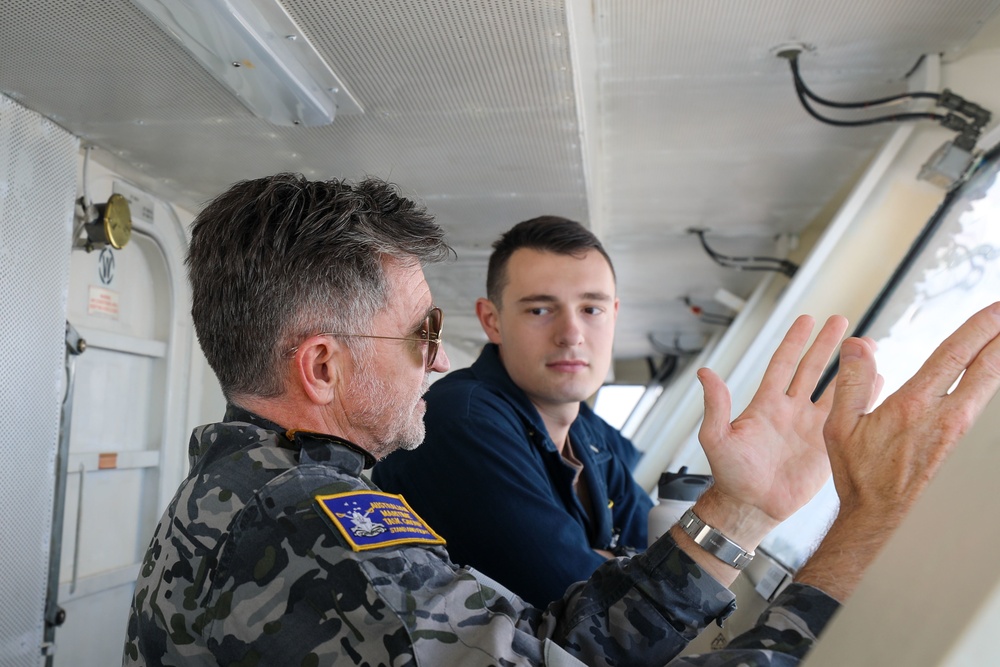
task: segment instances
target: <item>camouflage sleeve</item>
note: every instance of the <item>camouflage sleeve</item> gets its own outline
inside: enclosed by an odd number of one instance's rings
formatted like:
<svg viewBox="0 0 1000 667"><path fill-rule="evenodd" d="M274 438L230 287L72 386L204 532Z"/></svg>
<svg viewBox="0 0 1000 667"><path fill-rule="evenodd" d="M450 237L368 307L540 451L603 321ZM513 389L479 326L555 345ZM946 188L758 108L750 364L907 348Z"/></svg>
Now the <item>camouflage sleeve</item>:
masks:
<svg viewBox="0 0 1000 667"><path fill-rule="evenodd" d="M724 649L700 655L680 658L670 663L668 667L792 667L798 665L812 647L820 634L839 608L839 603L821 591L812 587L793 583L780 594L762 615L756 626L736 638Z"/></svg>
<svg viewBox="0 0 1000 667"><path fill-rule="evenodd" d="M379 534L377 548L360 548L317 506L316 493L360 495L356 482L332 483L310 478L310 471L302 468L250 502L232 528L209 591L199 597L194 625L219 665L409 664L414 665L551 665L575 659L594 667L667 664L708 623L731 612L735 605L732 594L694 564L670 539L662 539L638 557L608 561L587 581L576 584L544 612L484 584L470 571L452 565L443 546L387 539L388 532ZM770 621L767 627L784 641L782 624ZM722 665L714 662L681 662L692 665ZM748 645L750 655L765 654Z"/></svg>
<svg viewBox="0 0 1000 667"><path fill-rule="evenodd" d="M452 565L443 546L386 542L377 548L356 550L313 500L318 486L302 469L247 505L221 554L212 590L199 601L203 611L197 624L219 665L268 664L305 665L337 664L494 665L545 665L562 649L585 664L595 666L664 664L677 654L704 625L732 607L732 595L694 565L672 542L666 539L639 557L609 561L587 582L578 584L545 612L482 584L471 571ZM322 493L337 493L349 490L336 484L323 486Z"/></svg>
<svg viewBox="0 0 1000 667"><path fill-rule="evenodd" d="M613 559L602 565L588 581L574 585L563 599L551 605L540 622L539 633L550 636L573 655L590 665L638 665L665 664L675 656L710 622L728 617L735 608L735 600L731 592L697 566L667 535L643 553L630 559Z"/></svg>

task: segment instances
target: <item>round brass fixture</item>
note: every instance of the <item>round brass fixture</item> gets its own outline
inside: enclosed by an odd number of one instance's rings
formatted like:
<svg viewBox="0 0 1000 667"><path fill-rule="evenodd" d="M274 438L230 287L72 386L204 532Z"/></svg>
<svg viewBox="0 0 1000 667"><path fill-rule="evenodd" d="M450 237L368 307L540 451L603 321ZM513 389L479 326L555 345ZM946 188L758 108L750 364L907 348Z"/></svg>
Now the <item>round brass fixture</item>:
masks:
<svg viewBox="0 0 1000 667"><path fill-rule="evenodd" d="M117 193L111 195L106 204L98 204L88 207L82 215L86 221L83 225L86 235L86 240L76 240L77 247L82 247L89 252L109 245L115 249L122 249L130 240L132 228L132 223L129 205L125 197ZM81 215L84 206L82 200L78 203L77 214Z"/></svg>

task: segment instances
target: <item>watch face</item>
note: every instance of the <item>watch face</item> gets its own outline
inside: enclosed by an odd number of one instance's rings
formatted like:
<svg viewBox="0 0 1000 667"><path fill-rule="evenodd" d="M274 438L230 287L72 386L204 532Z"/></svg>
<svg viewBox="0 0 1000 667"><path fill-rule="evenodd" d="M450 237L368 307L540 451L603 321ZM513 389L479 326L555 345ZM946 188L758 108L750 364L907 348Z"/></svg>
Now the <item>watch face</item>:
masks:
<svg viewBox="0 0 1000 667"><path fill-rule="evenodd" d="M131 220L130 211L127 200L121 194L112 194L105 209L103 218L105 235L109 243L116 249L120 249L128 243L131 235Z"/></svg>

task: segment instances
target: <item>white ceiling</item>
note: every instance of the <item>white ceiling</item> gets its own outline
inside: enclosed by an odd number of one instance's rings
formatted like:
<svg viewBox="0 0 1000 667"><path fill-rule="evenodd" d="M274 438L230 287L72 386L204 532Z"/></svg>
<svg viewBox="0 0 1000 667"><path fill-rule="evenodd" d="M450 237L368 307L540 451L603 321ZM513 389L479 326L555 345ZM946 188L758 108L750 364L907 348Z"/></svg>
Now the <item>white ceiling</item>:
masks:
<svg viewBox="0 0 1000 667"><path fill-rule="evenodd" d="M0 21L0 92L58 122L98 148L93 157L158 194L193 210L236 180L290 169L316 178L378 176L394 181L438 216L458 253L458 262L427 271L437 301L448 313L448 341L473 353L483 339L471 307L483 290L490 242L515 222L546 213L567 216L593 225L616 262L622 307L615 355L624 358L651 355L648 339L698 341L718 327L698 320L680 299L686 296L716 312L730 313L710 299L720 286L745 298L762 275L719 268L704 254L688 227L709 228L709 240L726 255L774 254L776 235L800 232L864 165L893 127L835 128L813 121L798 104L786 62L773 56L772 47L795 40L816 47L802 58L803 77L818 93L834 99L857 99L905 91L905 76L926 52L954 58L1000 6L1000 0L519 0L284 0L285 7L365 110L324 127L277 127L253 116L129 0L5 0Z"/></svg>

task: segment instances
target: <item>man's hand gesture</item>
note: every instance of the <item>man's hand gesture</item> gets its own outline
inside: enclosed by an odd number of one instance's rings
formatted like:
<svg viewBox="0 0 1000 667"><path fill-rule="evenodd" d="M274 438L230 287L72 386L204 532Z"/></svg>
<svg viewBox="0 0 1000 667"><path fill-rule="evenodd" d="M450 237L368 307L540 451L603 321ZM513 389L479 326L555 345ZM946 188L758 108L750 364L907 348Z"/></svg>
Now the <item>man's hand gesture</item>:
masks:
<svg viewBox="0 0 1000 667"><path fill-rule="evenodd" d="M756 394L741 415L731 422L731 397L722 379L709 369L701 369L698 375L705 391L705 415L699 437L712 469L715 484L699 502L696 511L701 519L719 529L746 549L752 549L775 526L811 499L830 476L830 465L822 432L832 401L832 392L826 392L820 401L813 403L810 398L847 327L846 318L831 316L803 356L814 322L810 316L801 316L793 324L770 360Z"/></svg>
<svg viewBox="0 0 1000 667"><path fill-rule="evenodd" d="M913 377L872 412L867 412L876 392L877 378L873 348L869 341L850 338L843 346L836 392L825 430L836 489L842 503L837 518L818 550L795 579L818 587L841 601L851 595L861 576L951 452L1000 388L1000 301L979 311L943 342Z"/></svg>

